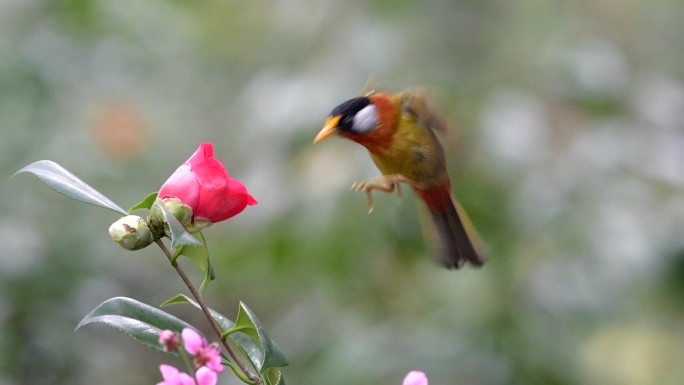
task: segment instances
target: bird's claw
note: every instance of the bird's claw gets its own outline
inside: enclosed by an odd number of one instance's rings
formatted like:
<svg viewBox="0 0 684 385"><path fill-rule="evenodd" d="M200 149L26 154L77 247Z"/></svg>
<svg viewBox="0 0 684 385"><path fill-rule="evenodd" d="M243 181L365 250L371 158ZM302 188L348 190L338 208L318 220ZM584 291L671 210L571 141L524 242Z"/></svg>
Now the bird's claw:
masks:
<svg viewBox="0 0 684 385"><path fill-rule="evenodd" d="M374 201L372 195L372 191L375 187L371 184L363 181L353 183L352 187L355 191L359 191L359 190L363 191L366 195L367 200L367 204L369 208L368 214L372 213L374 209Z"/></svg>
<svg viewBox="0 0 684 385"><path fill-rule="evenodd" d="M377 190L386 193L392 193L396 190L401 202L402 194L400 183L406 183L412 186L416 186L415 182L401 175L388 175L372 180L355 182L351 188L356 191L363 191L366 195L369 208L369 215L374 209L374 201L372 195L372 190Z"/></svg>

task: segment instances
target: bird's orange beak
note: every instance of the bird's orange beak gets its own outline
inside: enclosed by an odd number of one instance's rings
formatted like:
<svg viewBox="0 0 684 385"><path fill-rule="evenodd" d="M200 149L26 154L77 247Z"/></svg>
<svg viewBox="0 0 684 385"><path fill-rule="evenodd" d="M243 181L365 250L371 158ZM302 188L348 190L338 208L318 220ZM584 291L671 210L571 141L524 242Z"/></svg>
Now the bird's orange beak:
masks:
<svg viewBox="0 0 684 385"><path fill-rule="evenodd" d="M322 130L318 133L314 139L313 143L317 143L329 137L337 132L338 125L341 118L340 114L330 117L326 120L325 125Z"/></svg>

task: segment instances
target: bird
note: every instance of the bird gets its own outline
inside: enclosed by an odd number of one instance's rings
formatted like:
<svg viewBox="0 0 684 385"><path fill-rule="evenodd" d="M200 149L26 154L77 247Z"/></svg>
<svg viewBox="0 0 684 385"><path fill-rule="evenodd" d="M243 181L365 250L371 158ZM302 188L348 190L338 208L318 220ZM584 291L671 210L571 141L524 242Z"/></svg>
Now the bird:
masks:
<svg viewBox="0 0 684 385"><path fill-rule="evenodd" d="M365 147L382 175L374 179L354 183L351 188L366 193L370 213L373 209L372 191L391 193L396 190L401 195L400 184L408 185L424 203L436 228L440 262L448 269L459 269L467 262L476 267L482 266L485 261L481 240L461 206L453 197L449 175L446 166L445 152L434 131L445 131L447 126L444 119L433 110L423 89L410 88L397 93L371 91L361 96L351 98L334 107L326 119L323 127L314 139L314 144L333 136L341 136Z"/></svg>

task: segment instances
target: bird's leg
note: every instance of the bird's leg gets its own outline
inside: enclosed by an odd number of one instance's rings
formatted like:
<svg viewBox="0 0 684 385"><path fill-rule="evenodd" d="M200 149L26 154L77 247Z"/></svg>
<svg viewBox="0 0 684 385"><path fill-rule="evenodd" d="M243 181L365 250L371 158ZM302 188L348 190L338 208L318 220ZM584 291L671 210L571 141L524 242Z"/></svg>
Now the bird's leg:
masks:
<svg viewBox="0 0 684 385"><path fill-rule="evenodd" d="M381 178L377 178L372 180L355 182L351 188L357 191L361 190L366 194L367 202L369 209L368 213L370 214L374 209L374 201L372 195L372 191L376 190L380 191L384 193L392 193L395 188L395 183L385 183Z"/></svg>
<svg viewBox="0 0 684 385"><path fill-rule="evenodd" d="M390 175L384 175L378 178L367 181L356 182L352 185L352 189L363 191L366 195L369 208L369 214L374 210L374 203L372 195L372 191L375 190L386 193L392 193L396 189L399 196L401 197L401 192L400 183L404 183L415 188L419 185L414 181L399 174L394 174Z"/></svg>

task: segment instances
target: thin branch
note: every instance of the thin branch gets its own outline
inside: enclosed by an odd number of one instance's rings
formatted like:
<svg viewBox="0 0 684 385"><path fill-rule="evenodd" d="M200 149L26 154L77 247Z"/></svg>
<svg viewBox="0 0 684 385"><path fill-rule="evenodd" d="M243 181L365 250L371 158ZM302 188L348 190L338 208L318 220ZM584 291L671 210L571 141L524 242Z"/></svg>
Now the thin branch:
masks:
<svg viewBox="0 0 684 385"><path fill-rule="evenodd" d="M222 338L223 333L217 321L212 317L210 312L204 301L199 293L184 271L173 258L172 254L161 240L162 239L157 239L155 242L162 250L169 260L176 271L190 291L193 297L199 305L202 311L209 322L212 328L218 337L234 363L246 377L256 385L260 385L262 382L261 378L256 374L243 362L233 346L229 342L227 338Z"/></svg>

